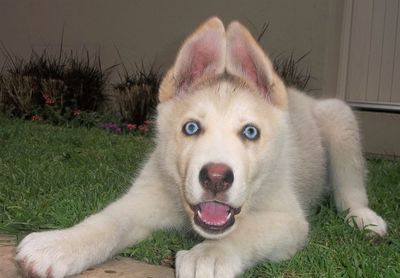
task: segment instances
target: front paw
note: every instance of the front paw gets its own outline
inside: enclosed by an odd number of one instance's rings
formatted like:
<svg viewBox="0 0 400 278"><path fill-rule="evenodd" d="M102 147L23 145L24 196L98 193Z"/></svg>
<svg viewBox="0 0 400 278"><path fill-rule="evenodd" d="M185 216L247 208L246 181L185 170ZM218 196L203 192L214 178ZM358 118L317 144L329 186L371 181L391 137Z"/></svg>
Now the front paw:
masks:
<svg viewBox="0 0 400 278"><path fill-rule="evenodd" d="M204 242L197 245L190 250L183 250L178 252L176 258L176 278L233 278L241 272L242 268L240 259L237 253L233 249L228 246L219 244L220 242L208 241L210 242Z"/></svg>
<svg viewBox="0 0 400 278"><path fill-rule="evenodd" d="M17 248L17 254L16 259L25 275L31 277L50 277L54 278L63 277L79 272L79 263L77 263L79 256L71 243L71 235L68 231L62 230L52 231L28 234L28 236L24 238Z"/></svg>
<svg viewBox="0 0 400 278"><path fill-rule="evenodd" d="M363 207L356 209L350 210L349 214L346 217L346 221L352 226L356 226L360 229L365 229L369 231L369 235L378 235L382 237L387 233L387 226L384 220L378 215L374 211L367 207Z"/></svg>

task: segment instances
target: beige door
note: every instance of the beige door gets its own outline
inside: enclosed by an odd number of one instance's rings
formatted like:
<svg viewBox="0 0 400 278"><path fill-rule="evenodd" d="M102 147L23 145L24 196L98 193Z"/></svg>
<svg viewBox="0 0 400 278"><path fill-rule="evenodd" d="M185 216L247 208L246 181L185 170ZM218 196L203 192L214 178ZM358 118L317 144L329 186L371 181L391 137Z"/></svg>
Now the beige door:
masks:
<svg viewBox="0 0 400 278"><path fill-rule="evenodd" d="M364 111L359 113L367 152L391 155L400 155L400 107L400 0L345 0L343 19L342 38L339 64L338 97L344 99L354 107Z"/></svg>

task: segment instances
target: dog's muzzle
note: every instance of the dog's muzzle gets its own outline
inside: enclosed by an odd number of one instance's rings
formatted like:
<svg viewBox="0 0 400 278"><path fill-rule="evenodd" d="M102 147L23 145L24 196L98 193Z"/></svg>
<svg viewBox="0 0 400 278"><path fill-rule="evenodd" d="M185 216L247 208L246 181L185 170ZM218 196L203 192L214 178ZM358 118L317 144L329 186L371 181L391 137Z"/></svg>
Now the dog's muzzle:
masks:
<svg viewBox="0 0 400 278"><path fill-rule="evenodd" d="M194 213L194 223L205 232L215 234L222 233L235 224L235 215L240 212L240 208L235 208L231 206L224 201L226 197L226 193L232 185L234 181L234 174L231 168L225 164L221 163L208 163L202 167L199 173L199 182L204 190L203 201L197 204L190 206Z"/></svg>

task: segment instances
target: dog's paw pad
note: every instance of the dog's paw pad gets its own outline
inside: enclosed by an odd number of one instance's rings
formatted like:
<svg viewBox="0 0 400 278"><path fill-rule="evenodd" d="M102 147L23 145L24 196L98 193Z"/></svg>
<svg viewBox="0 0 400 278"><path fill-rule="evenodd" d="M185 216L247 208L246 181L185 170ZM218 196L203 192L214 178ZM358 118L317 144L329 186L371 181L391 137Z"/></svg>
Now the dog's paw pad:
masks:
<svg viewBox="0 0 400 278"><path fill-rule="evenodd" d="M378 215L374 211L367 207L352 209L346 217L346 221L352 226L355 226L360 229L364 229L370 231L370 235L376 234L380 236L384 236L387 231L387 226L384 220Z"/></svg>

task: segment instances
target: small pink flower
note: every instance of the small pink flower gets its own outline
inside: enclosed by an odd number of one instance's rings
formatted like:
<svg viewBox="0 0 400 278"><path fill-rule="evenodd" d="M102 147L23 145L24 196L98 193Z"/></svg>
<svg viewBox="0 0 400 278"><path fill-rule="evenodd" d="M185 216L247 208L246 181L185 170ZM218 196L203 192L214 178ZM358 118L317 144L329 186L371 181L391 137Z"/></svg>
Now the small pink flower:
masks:
<svg viewBox="0 0 400 278"><path fill-rule="evenodd" d="M55 104L55 99L49 98L46 100L46 104L51 105Z"/></svg>
<svg viewBox="0 0 400 278"><path fill-rule="evenodd" d="M148 126L146 124L142 124L141 126L140 124L138 128L141 133L147 133L149 130Z"/></svg>
<svg viewBox="0 0 400 278"><path fill-rule="evenodd" d="M45 94L44 93L43 97L45 101L46 104L51 105L55 104L55 102L56 102L54 98L52 98L49 96Z"/></svg>
<svg viewBox="0 0 400 278"><path fill-rule="evenodd" d="M72 114L75 118L76 117L80 115L81 111L79 110L74 110Z"/></svg>
<svg viewBox="0 0 400 278"><path fill-rule="evenodd" d="M33 121L41 121L42 119L42 117L38 115L36 115L36 114L32 116L31 119Z"/></svg>
<svg viewBox="0 0 400 278"><path fill-rule="evenodd" d="M132 124L128 123L126 127L127 127L128 130L135 130L136 129L136 125L134 124Z"/></svg>

